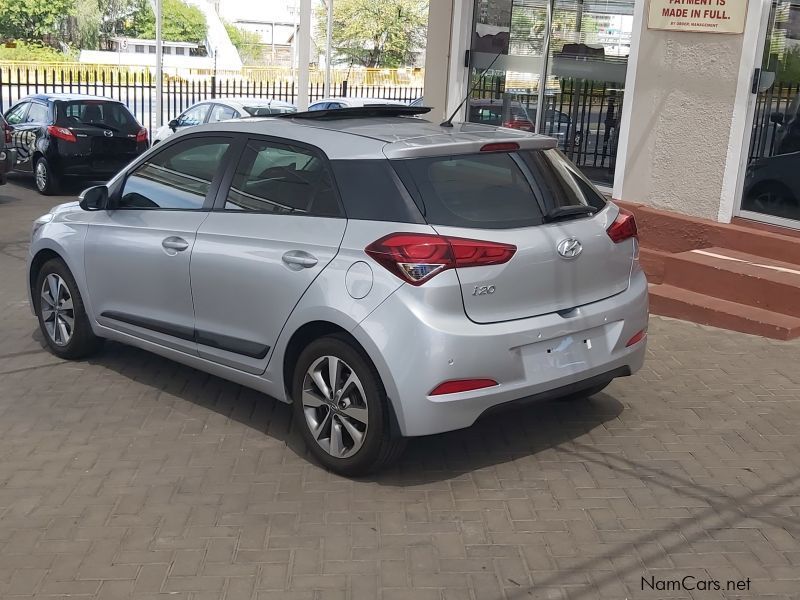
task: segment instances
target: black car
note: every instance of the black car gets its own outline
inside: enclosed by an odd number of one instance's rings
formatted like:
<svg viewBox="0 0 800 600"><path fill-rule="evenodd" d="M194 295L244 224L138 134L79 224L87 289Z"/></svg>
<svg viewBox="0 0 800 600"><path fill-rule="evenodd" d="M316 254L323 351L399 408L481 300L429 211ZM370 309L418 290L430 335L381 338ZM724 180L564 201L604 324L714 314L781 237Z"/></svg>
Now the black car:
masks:
<svg viewBox="0 0 800 600"><path fill-rule="evenodd" d="M71 94L39 94L22 99L5 113L5 118L12 128L12 146L16 151L14 170L33 174L36 186L40 193L48 195L57 192L62 177L71 176L99 179L110 177L149 147L148 134L123 103L105 97Z"/></svg>

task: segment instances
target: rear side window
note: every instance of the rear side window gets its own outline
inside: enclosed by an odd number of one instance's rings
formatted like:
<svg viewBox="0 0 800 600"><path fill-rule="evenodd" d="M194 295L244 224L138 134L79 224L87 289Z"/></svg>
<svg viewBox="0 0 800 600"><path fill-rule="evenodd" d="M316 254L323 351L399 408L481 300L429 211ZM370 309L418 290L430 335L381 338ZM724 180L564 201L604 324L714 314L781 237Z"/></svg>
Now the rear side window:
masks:
<svg viewBox="0 0 800 600"><path fill-rule="evenodd" d="M565 206L588 205L600 210L605 206L606 202L604 197L597 190L559 150L548 150L546 151L523 151L519 153L526 165L530 169L533 179L534 190L541 199L547 209L556 208Z"/></svg>
<svg viewBox="0 0 800 600"><path fill-rule="evenodd" d="M45 123L49 121L48 110L48 106L36 102L32 102L25 120L26 123Z"/></svg>
<svg viewBox="0 0 800 600"><path fill-rule="evenodd" d="M138 122L123 104L115 102L89 101L82 101L60 102L56 103L56 116L57 124L67 126L96 125L114 129L120 131L126 131L137 132L139 128Z"/></svg>
<svg viewBox="0 0 800 600"><path fill-rule="evenodd" d="M402 184L386 159L375 159L373 160L338 160L331 163L347 217L352 219L409 223L424 223L419 210L411 199L401 189Z"/></svg>
<svg viewBox="0 0 800 600"><path fill-rule="evenodd" d="M424 208L426 219L430 224L472 228L505 229L538 225L544 223L543 212L562 206L589 205L599 209L606 205L603 196L556 150L535 151L531 150L517 153L490 153L393 161L403 181Z"/></svg>
<svg viewBox="0 0 800 600"><path fill-rule="evenodd" d="M456 156L413 159L395 162L402 172L406 173L407 186L419 195L424 205L427 221L432 224L474 228L505 228L522 227L541 224L543 220L542 211L521 168L509 153L487 153Z"/></svg>

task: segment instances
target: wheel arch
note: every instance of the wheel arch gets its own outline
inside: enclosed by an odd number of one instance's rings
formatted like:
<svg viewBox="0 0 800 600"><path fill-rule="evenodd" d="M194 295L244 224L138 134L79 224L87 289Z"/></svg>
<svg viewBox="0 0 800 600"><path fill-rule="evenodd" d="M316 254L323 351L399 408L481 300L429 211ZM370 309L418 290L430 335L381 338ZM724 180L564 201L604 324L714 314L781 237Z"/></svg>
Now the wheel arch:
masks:
<svg viewBox="0 0 800 600"><path fill-rule="evenodd" d="M387 395L388 400L387 405L390 423L391 434L399 436L401 431L394 406L395 396L392 392L393 388L393 382L387 381L385 369L373 359L371 354L364 345L350 332L343 327L331 321L320 319L308 322L296 329L289 339L284 350L281 370L284 391L287 398L291 400L291 388L294 368L301 353L310 343L322 337L336 335L344 339L349 343L369 361L378 373Z"/></svg>

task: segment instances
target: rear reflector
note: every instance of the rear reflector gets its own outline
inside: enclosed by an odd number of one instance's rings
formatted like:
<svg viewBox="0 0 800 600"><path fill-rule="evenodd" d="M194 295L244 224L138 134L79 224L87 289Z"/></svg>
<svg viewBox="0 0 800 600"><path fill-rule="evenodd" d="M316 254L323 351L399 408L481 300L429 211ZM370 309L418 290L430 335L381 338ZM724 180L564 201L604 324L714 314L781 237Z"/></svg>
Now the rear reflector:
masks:
<svg viewBox="0 0 800 600"><path fill-rule="evenodd" d="M75 135L70 129L63 127L52 125L47 127L48 133L52 136L67 142L77 142L77 139Z"/></svg>
<svg viewBox="0 0 800 600"><path fill-rule="evenodd" d="M493 242L420 233L392 233L374 242L365 248L365 252L385 268L412 285L420 285L440 272L448 269L501 264L509 261L516 251L516 246Z"/></svg>
<svg viewBox="0 0 800 600"><path fill-rule="evenodd" d="M486 144L480 148L480 152L507 152L519 150L519 144L512 142L500 142L496 143L492 143Z"/></svg>
<svg viewBox="0 0 800 600"><path fill-rule="evenodd" d="M618 216L607 230L607 233L613 242L619 243L630 238L638 238L638 229L633 214L624 209L620 209Z"/></svg>
<svg viewBox="0 0 800 600"><path fill-rule="evenodd" d="M467 379L463 380L454 380L443 382L430 392L431 396L456 393L477 390L497 386L497 382L491 379Z"/></svg>
<svg viewBox="0 0 800 600"><path fill-rule="evenodd" d="M630 338L626 344L626 347L629 347L643 340L646 336L646 330L641 330Z"/></svg>

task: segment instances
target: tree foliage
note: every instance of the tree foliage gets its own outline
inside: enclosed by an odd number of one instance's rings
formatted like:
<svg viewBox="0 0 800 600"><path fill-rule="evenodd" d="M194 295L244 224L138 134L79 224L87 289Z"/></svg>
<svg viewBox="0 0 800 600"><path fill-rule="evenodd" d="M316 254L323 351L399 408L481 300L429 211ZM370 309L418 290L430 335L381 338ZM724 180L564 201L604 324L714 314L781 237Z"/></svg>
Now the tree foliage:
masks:
<svg viewBox="0 0 800 600"><path fill-rule="evenodd" d="M332 39L334 63L356 64L366 67L401 67L412 63L414 51L424 48L427 22L428 0L335 0ZM317 45L324 48L327 28L327 12L323 9L317 13Z"/></svg>
<svg viewBox="0 0 800 600"><path fill-rule="evenodd" d="M225 22L224 25L231 41L239 53L240 57L244 64L253 64L261 60L263 53L263 44L260 36L256 33L239 27L232 23Z"/></svg>
<svg viewBox="0 0 800 600"><path fill-rule="evenodd" d="M199 8L189 5L181 0L162 0L162 36L165 41L176 41L198 43L204 42L207 32L207 25L204 14ZM154 39L156 35L155 26L155 14L149 0L138 0L137 5L131 19L127 22L124 31L125 35L147 39Z"/></svg>
<svg viewBox="0 0 800 600"><path fill-rule="evenodd" d="M52 35L56 35L64 30L67 20L74 10L74 0L0 0L0 37L6 40L12 39L33 42L40 41Z"/></svg>

